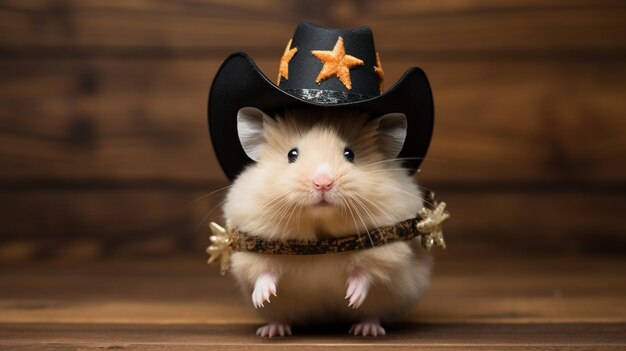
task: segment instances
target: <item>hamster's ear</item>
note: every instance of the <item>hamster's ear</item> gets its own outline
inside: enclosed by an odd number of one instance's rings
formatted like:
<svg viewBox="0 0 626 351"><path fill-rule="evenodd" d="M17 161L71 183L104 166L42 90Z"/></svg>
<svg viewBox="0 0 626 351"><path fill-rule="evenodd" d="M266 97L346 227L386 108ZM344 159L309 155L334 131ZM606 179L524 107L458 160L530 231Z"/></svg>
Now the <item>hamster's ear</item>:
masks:
<svg viewBox="0 0 626 351"><path fill-rule="evenodd" d="M240 142L246 154L254 161L259 161L262 148L265 143L264 130L264 119L271 119L262 111L254 107L242 107L237 114L237 129Z"/></svg>
<svg viewBox="0 0 626 351"><path fill-rule="evenodd" d="M382 116L377 119L378 124L377 129L381 136L384 154L389 157L394 158L399 154L402 149L407 133L407 120L405 115L401 113L390 113Z"/></svg>

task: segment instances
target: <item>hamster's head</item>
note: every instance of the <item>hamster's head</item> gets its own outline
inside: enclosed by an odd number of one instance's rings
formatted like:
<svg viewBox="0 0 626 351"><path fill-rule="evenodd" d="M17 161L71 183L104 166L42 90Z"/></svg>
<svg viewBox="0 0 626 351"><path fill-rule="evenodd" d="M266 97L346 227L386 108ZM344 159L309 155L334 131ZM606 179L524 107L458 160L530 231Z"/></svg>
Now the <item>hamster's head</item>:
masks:
<svg viewBox="0 0 626 351"><path fill-rule="evenodd" d="M287 237L303 239L329 235L338 236L378 226L391 224L414 216L423 203L413 178L396 158L402 147L406 136L407 122L404 114L394 113L374 118L351 110L306 109L293 111L273 119L262 111L251 106L240 109L237 118L238 135L245 152L255 163L245 169L235 181L229 193L224 209L225 215L244 230L271 237Z"/></svg>

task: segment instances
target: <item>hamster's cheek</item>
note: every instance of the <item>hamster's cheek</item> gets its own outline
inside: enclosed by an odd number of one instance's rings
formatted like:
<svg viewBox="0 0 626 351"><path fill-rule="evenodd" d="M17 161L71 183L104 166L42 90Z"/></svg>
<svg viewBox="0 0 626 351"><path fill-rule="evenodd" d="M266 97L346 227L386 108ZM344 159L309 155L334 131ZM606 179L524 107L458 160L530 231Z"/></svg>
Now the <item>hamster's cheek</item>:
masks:
<svg viewBox="0 0 626 351"><path fill-rule="evenodd" d="M310 184L310 177L301 165L289 164L289 165L276 168L277 172L275 180L278 186L284 191L301 197L305 195L309 189L308 185Z"/></svg>

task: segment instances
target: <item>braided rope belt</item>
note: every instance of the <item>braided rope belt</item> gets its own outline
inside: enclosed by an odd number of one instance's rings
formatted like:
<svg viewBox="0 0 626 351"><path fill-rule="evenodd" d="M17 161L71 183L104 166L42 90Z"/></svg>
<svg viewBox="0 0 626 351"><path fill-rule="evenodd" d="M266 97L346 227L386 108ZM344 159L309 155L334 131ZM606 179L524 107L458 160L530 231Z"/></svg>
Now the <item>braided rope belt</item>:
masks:
<svg viewBox="0 0 626 351"><path fill-rule="evenodd" d="M431 191L429 207L420 210L415 218L408 219L389 226L383 226L369 230L368 237L358 233L347 236L312 241L290 240L270 240L242 232L231 226L229 220L225 221L227 226L223 227L212 221L209 226L213 234L210 238L211 243L207 250L210 256L208 263L212 263L219 259L221 274L225 274L229 269L232 252L251 252L263 254L304 255L330 254L371 248L381 246L399 241L406 241L418 237L423 247L429 251L434 245L445 249L446 245L444 240L442 226L444 221L450 217L444 202L436 203Z"/></svg>

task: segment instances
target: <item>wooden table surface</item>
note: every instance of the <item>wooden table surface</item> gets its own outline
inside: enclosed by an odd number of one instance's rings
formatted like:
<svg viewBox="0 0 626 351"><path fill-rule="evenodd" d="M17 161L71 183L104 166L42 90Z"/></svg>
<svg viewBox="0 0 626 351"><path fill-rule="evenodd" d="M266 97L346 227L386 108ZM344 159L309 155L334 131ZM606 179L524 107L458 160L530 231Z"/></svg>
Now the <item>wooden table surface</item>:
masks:
<svg viewBox="0 0 626 351"><path fill-rule="evenodd" d="M294 337L264 339L254 336L255 329L262 321L242 303L243 299L230 277L220 277L216 267L206 266L201 258L189 258L140 261L44 262L3 265L0 271L0 349L41 350L81 349L178 350L266 348L299 346L306 350L327 347L361 349L492 349L528 348L533 349L626 349L626 260L622 258L508 258L460 259L445 256L438 259L431 288L423 301L407 315L405 323L388 327L388 336L375 338L354 337L347 334L348 326L294 327Z"/></svg>

